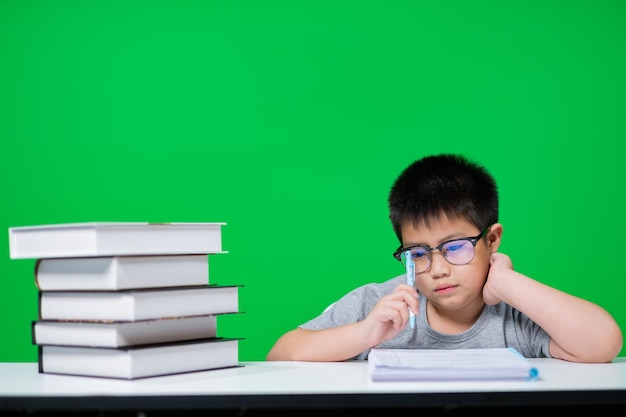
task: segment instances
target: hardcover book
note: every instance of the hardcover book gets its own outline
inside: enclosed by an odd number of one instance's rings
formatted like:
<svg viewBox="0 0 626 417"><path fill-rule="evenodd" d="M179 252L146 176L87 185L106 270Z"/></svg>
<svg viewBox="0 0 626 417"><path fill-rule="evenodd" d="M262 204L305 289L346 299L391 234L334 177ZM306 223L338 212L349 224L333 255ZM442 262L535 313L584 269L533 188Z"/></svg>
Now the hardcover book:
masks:
<svg viewBox="0 0 626 417"><path fill-rule="evenodd" d="M33 321L32 328L32 342L36 345L57 345L116 348L187 340L212 338L217 337L217 327L218 315L209 315L205 316L193 316L176 318L118 322L82 321L67 321L45 320Z"/></svg>
<svg viewBox="0 0 626 417"><path fill-rule="evenodd" d="M207 286L109 291L47 291L39 292L39 319L44 320L113 321L134 321L161 318L175 318L189 316L239 312L238 295L239 286L228 286L206 285Z"/></svg>
<svg viewBox="0 0 626 417"><path fill-rule="evenodd" d="M35 266L35 282L40 291L62 290L120 290L129 289L205 285L209 283L209 257L205 254L195 255L117 256L74 258L55 258L39 259Z"/></svg>
<svg viewBox="0 0 626 417"><path fill-rule="evenodd" d="M227 368L238 366L238 339L213 338L209 339L178 342L174 343L123 348L96 348L40 345L38 355L39 373L115 378L122 379L132 379Z"/></svg>
<svg viewBox="0 0 626 417"><path fill-rule="evenodd" d="M29 258L33 259L50 258L128 255L198 254L219 253L223 252L221 230L224 223L159 223L137 222L93 222L89 223L76 223L15 227L9 228L9 244L10 258L15 259Z"/></svg>

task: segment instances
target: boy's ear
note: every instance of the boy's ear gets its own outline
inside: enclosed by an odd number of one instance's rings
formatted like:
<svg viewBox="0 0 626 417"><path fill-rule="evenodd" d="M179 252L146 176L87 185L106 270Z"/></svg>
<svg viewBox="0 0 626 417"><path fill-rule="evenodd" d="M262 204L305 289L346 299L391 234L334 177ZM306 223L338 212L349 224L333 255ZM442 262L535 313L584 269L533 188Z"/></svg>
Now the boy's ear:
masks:
<svg viewBox="0 0 626 417"><path fill-rule="evenodd" d="M501 242L502 235L503 231L503 227L500 223L496 223L492 225L486 237L488 245L490 253L498 252L497 251Z"/></svg>

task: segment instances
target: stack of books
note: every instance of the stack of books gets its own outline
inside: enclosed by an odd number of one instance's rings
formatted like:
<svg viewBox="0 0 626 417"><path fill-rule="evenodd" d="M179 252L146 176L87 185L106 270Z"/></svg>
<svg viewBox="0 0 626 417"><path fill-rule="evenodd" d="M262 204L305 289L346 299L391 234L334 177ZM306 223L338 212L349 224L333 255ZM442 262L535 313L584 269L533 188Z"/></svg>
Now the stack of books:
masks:
<svg viewBox="0 0 626 417"><path fill-rule="evenodd" d="M38 319L32 322L32 341L38 348L39 371L43 373L131 379L233 367L238 366L238 338L225 338L218 335L217 324L219 315L239 313L239 285L223 286L209 283L209 255L222 253L222 223L176 223L96 222L17 227L9 228L10 254L11 259L35 259L35 280L38 290Z"/></svg>

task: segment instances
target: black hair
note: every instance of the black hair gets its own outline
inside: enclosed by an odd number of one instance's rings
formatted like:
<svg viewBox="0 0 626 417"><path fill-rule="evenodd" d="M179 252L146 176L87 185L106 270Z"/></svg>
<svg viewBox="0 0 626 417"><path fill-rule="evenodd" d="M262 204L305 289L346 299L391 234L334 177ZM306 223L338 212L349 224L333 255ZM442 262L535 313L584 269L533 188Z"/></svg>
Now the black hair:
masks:
<svg viewBox="0 0 626 417"><path fill-rule="evenodd" d="M401 227L404 222L413 222L415 226L422 224L428 225L442 216L463 218L476 226L481 230L498 221L499 209L499 200L496 182L492 175L482 166L461 155L455 154L438 154L424 157L410 164L395 181L390 191L388 200L391 222L396 235L402 245Z"/></svg>

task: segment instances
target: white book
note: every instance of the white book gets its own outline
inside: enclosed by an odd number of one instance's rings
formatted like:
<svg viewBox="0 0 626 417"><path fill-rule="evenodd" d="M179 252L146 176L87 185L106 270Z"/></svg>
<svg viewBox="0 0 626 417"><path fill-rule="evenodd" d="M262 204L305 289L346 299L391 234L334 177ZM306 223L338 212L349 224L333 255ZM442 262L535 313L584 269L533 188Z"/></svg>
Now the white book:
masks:
<svg viewBox="0 0 626 417"><path fill-rule="evenodd" d="M116 321L133 321L163 318L175 318L187 316L204 315L239 312L238 295L239 286L225 286L205 285L207 286L111 291L47 291L39 292L39 319L43 320Z"/></svg>
<svg viewBox="0 0 626 417"><path fill-rule="evenodd" d="M40 373L59 374L126 379L132 379L227 368L238 366L238 339L215 338L211 339L179 342L169 344L124 348L99 348L56 346L39 346L38 360Z"/></svg>
<svg viewBox="0 0 626 417"><path fill-rule="evenodd" d="M227 223L159 223L137 222L91 222L15 227L9 228L9 250L11 259L29 258L31 259L126 255L198 254L222 253L222 226Z"/></svg>
<svg viewBox="0 0 626 417"><path fill-rule="evenodd" d="M118 290L140 288L147 288L204 285L209 283L209 269L208 254L194 255L127 256L71 258L53 258L39 259L35 266L35 282L40 291L62 290Z"/></svg>
<svg viewBox="0 0 626 417"><path fill-rule="evenodd" d="M475 380L532 380L538 378L538 371L528 359L524 357L516 350L512 348L468 349L389 349L375 348L370 351L368 358L368 373L371 381L440 381Z"/></svg>
<svg viewBox="0 0 626 417"><path fill-rule="evenodd" d="M33 321L32 328L32 342L36 345L57 345L116 348L197 339L213 338L217 336L217 325L218 315L209 315L205 316L194 316L169 319L161 319L121 322L53 321L47 320Z"/></svg>

